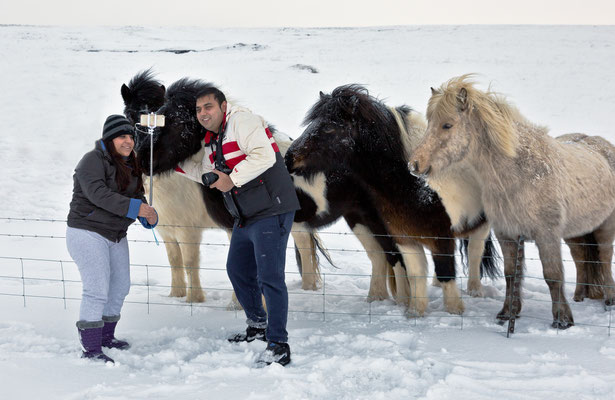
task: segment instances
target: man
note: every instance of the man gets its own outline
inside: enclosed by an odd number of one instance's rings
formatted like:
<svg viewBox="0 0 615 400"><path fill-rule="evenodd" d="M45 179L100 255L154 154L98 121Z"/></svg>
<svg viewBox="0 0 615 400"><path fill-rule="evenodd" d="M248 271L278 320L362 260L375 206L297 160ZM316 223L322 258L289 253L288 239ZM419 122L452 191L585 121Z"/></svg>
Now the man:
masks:
<svg viewBox="0 0 615 400"><path fill-rule="evenodd" d="M245 333L240 333L228 338L230 342L250 342L256 339L267 341L267 347L257 360L257 364L266 365L276 362L284 366L290 362L290 352L286 328L288 309L288 295L285 283L285 256L287 243L295 212L300 208L293 184L278 148L264 120L247 109L229 104L221 91L215 87L207 86L196 95L196 115L199 122L206 130L204 141L205 153L202 163L187 160L178 167L190 178L223 192L227 208L235 220L227 261L227 272L237 297L245 312L248 326ZM261 292L264 297L268 308L268 315L263 306Z"/></svg>

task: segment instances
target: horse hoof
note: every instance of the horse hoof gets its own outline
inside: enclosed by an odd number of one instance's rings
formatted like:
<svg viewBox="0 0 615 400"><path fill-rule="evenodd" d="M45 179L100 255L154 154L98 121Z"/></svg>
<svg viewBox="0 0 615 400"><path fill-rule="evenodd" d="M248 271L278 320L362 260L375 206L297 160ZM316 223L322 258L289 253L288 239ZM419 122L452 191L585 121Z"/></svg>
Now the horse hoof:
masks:
<svg viewBox="0 0 615 400"><path fill-rule="evenodd" d="M566 321L554 320L552 324L552 328L563 330L570 328L572 326L574 326L574 322L572 321Z"/></svg>
<svg viewBox="0 0 615 400"><path fill-rule="evenodd" d="M304 290L317 291L319 288L317 283L313 283L305 284L306 283L302 284L302 290Z"/></svg>
<svg viewBox="0 0 615 400"><path fill-rule="evenodd" d="M186 290L184 289L172 289L169 295L169 297L185 297L186 295Z"/></svg>
<svg viewBox="0 0 615 400"><path fill-rule="evenodd" d="M496 320L498 321L502 324L509 320L511 316L509 312L507 311L500 311L496 316Z"/></svg>
<svg viewBox="0 0 615 400"><path fill-rule="evenodd" d="M477 298L481 298L485 297L485 294L482 287L478 289L468 289L468 294L472 297Z"/></svg>
<svg viewBox="0 0 615 400"><path fill-rule="evenodd" d="M600 300L604 298L605 296L605 292L603 291L601 287L596 286L592 286L588 288L587 292L588 292L586 297L588 297L591 299Z"/></svg>
<svg viewBox="0 0 615 400"><path fill-rule="evenodd" d="M193 292L187 296L186 301L188 303L201 303L205 302L205 296L203 292Z"/></svg>
<svg viewBox="0 0 615 400"><path fill-rule="evenodd" d="M460 298L452 300L447 301L446 297L445 300L445 307L446 311L450 314L457 315L462 315L465 310L465 306L463 302Z"/></svg>
<svg viewBox="0 0 615 400"><path fill-rule="evenodd" d="M406 312L406 317L409 318L413 319L414 318L418 318L423 317L424 313L420 313L420 312L414 309L408 308Z"/></svg>
<svg viewBox="0 0 615 400"><path fill-rule="evenodd" d="M577 295L573 296L573 300L576 302L583 302L585 297L583 296L575 296Z"/></svg>
<svg viewBox="0 0 615 400"><path fill-rule="evenodd" d="M365 300L369 303L376 301L382 301L388 299L388 296L376 295L368 295L367 299Z"/></svg>

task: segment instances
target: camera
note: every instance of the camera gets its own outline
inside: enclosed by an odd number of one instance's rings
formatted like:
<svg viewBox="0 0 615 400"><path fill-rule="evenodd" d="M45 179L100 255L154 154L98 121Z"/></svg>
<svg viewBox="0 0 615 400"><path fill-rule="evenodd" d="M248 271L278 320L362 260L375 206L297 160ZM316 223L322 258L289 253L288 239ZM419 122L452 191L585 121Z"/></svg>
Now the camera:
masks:
<svg viewBox="0 0 615 400"><path fill-rule="evenodd" d="M213 172L209 172L204 174L203 174L201 178L204 185L208 187L215 183L218 180L219 176Z"/></svg>
<svg viewBox="0 0 615 400"><path fill-rule="evenodd" d="M220 176L213 172L208 172L204 174L203 174L201 178L204 185L208 187L213 184L217 181L219 177ZM217 166L215 169L224 173L228 175L232 172L232 170L226 166L220 167Z"/></svg>

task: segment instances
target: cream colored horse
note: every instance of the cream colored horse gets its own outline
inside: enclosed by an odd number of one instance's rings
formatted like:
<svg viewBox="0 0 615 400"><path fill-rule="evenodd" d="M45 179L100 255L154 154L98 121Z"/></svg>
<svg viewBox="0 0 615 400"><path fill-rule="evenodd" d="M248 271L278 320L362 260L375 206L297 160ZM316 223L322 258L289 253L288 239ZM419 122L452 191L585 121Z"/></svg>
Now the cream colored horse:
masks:
<svg viewBox="0 0 615 400"><path fill-rule="evenodd" d="M583 240L589 235L595 238L598 264L606 285L607 303L611 304L615 299L615 288L610 269L612 254L612 244L615 234L615 147L602 138L581 135L573 140L558 140L548 135L547 129L529 122L500 96L477 89L468 75L450 79L438 90L433 89L427 112L428 128L425 137L410 158L411 171L430 179L458 167L461 163L470 167L463 172L480 184L481 198L485 213L499 239L504 254L507 289L504 305L497 317L504 321L521 311L521 298L512 299L513 274L517 252L517 237L522 236L537 243L545 279L550 290L552 301L553 327L564 329L574 324L572 313L566 300L560 240L564 238L570 241Z"/></svg>

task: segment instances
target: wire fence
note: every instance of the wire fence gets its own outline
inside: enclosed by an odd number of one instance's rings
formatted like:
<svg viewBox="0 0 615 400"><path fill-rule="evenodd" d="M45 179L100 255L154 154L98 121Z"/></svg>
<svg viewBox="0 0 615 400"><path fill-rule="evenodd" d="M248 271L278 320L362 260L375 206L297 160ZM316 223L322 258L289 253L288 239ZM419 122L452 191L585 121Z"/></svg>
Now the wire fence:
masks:
<svg viewBox="0 0 615 400"><path fill-rule="evenodd" d="M368 253L377 251L364 249L352 240L356 234L348 232L318 232L337 266L321 265L319 285L313 290L301 290L302 275L292 268L292 257L287 256L286 274L289 291L289 318L326 320L345 318L362 319L369 323L391 318L406 321L412 326L440 326L461 329L470 326L497 326L496 315L505 299L505 277L492 281L483 278L483 297L473 297L467 290L468 278L458 271L457 284L461 289L461 300L466 306L462 314L449 314L441 290L431 286L427 290L427 310L421 318L408 318L407 307L400 305L417 299L399 299L397 304L392 298L376 301L366 301L371 280L377 278L385 280L386 276L376 277L370 271ZM60 301L65 309L72 303L79 303L81 299L81 280L75 263L66 255L63 231L67 220L34 218L0 218L0 248L5 255L0 256L0 297L18 299L25 307L34 301ZM163 250L157 250L154 262L131 262L132 286L125 303L144 307L149 314L162 307L175 307L186 310L191 315L204 312L209 309L229 310L232 289L224 267L229 243L210 240L197 243L172 242L192 245L208 256L198 269L202 287L173 286L170 279L171 271L181 266L170 267ZM519 292L510 294L511 299L523 298L522 320L536 320L551 325L551 297L543 276L522 272L523 264L518 264L517 276L510 276L511 280L518 283ZM577 286L574 280L563 281L576 325L585 329L602 331L609 336L614 325L611 307L605 307L604 300L589 300L574 302L571 295ZM185 289L203 290L206 302L192 302L168 296L173 291L186 294ZM151 254L151 244L156 243L156 239L130 238L131 252L140 245L139 254ZM525 262L534 271L540 260L536 253L525 252ZM511 322L506 321L501 328L502 333L510 334L515 330L514 314ZM562 258L567 268L575 268L574 260L569 255ZM432 274L426 276L412 277L411 282L432 281ZM591 283L581 283L586 286L599 287L605 292L613 287ZM213 228L191 226L186 228L205 230ZM499 254L496 258L503 270L503 261ZM456 263L460 264L460 256L456 253ZM517 328L528 330L520 322ZM575 260L587 261L587 265L597 262L590 260ZM304 267L304 278L309 274ZM288 253L295 249L289 245ZM43 227L43 223L54 228ZM243 315L235 309L238 316Z"/></svg>

